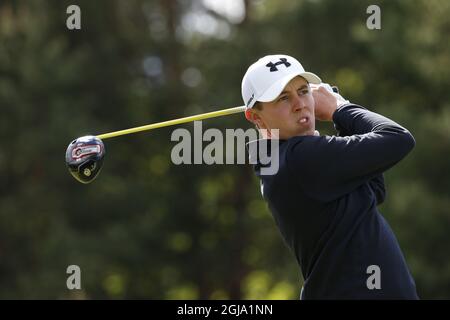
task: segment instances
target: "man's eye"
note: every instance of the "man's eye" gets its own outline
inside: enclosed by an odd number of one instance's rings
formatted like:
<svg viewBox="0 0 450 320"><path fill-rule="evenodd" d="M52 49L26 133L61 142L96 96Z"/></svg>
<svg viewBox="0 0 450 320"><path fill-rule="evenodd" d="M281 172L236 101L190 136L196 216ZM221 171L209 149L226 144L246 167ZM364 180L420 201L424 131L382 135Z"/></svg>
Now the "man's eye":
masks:
<svg viewBox="0 0 450 320"><path fill-rule="evenodd" d="M303 95L305 95L309 93L309 90L307 89L302 89L304 90L300 90L300 93Z"/></svg>
<svg viewBox="0 0 450 320"><path fill-rule="evenodd" d="M281 97L277 100L280 101L287 100L288 98L288 96L286 95Z"/></svg>

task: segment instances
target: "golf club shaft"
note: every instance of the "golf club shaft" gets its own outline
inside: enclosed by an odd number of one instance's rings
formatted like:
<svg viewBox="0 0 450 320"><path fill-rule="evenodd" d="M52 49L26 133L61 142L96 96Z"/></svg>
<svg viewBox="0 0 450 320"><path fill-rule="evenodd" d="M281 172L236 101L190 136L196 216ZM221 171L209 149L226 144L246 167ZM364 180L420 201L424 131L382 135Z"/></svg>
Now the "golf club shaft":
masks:
<svg viewBox="0 0 450 320"><path fill-rule="evenodd" d="M176 125L189 122L206 119L210 118L223 116L241 112L245 110L245 106L238 106L240 107L235 107L216 111L195 115L161 122L128 129L97 135L96 137L102 140L110 138L134 133L169 126Z"/></svg>

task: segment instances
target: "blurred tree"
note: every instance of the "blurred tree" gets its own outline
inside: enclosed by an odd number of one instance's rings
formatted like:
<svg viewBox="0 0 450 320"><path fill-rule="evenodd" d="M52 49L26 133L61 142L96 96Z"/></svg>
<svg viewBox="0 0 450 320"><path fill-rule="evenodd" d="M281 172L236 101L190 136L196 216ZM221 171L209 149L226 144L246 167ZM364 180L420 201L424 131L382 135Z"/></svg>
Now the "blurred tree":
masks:
<svg viewBox="0 0 450 320"><path fill-rule="evenodd" d="M312 1L238 0L219 2L201 0L57 1L3 0L0 4L0 226L0 298L112 298L297 299L302 280L293 256L284 245L259 191L258 182L248 165L173 165L170 159L172 127L106 141L107 155L102 174L92 185L80 185L71 178L64 167L63 152L72 138L86 134L96 134L241 104L240 83L246 68L260 56L281 52L298 57L305 67L317 73L326 81L338 85L342 93L351 100L390 117L409 128L417 140L417 147L409 157L386 174L388 197L381 208L398 237L423 298L449 298L450 258L448 254L450 219L450 182L446 156L450 152L449 73L450 68L449 25L450 5L446 0L380 1L382 30L367 30L366 25L368 1ZM203 122L203 128L251 128L240 114ZM82 290L70 292L66 287L66 267L72 264L81 266ZM66 7L75 3L82 9L81 30L67 30ZM332 125L319 123L321 134L333 134ZM183 127L192 131L192 123Z"/></svg>

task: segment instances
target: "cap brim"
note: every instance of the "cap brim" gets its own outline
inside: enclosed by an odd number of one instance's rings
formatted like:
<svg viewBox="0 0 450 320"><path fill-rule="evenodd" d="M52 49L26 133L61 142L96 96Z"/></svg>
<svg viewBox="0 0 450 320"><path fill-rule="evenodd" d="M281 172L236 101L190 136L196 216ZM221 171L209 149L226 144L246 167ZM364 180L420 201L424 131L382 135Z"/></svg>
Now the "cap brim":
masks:
<svg viewBox="0 0 450 320"><path fill-rule="evenodd" d="M297 74L290 74L280 79L267 89L263 94L263 95L258 98L257 101L264 102L270 102L277 98L286 86L294 77L299 76L303 77L308 83L319 84L322 82L318 76L313 73L309 72L304 72Z"/></svg>

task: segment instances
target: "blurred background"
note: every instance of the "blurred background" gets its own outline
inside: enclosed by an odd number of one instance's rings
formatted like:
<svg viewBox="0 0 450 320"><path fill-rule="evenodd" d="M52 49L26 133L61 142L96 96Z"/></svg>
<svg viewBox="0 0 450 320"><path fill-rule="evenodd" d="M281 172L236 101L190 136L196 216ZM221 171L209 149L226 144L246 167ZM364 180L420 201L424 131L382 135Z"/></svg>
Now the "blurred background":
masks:
<svg viewBox="0 0 450 320"><path fill-rule="evenodd" d="M298 299L303 280L293 254L286 247L260 194L259 185L250 165L173 165L169 156L176 142L170 141L172 127L105 140L107 154L101 174L92 184L82 185L71 177L64 164L65 149L72 139L87 134L98 134L242 104L240 92L241 79L249 65L265 54L282 53L297 57L306 69L316 73L326 82L339 86L342 96L389 117L409 129L416 139L416 147L408 157L385 174L388 196L380 209L394 230L415 280L420 298L450 299L450 40L450 2L446 0L408 0L376 1L381 10L381 30L369 30L366 25L368 1L303 0L289 1L263 0L140 0L80 1L0 0L0 299ZM203 121L203 128L252 128L241 114ZM81 268L81 290L68 291L66 268L74 264ZM73 3L81 8L81 30L68 30L66 9ZM330 123L318 123L321 134L335 134ZM193 132L193 123L180 126Z"/></svg>

